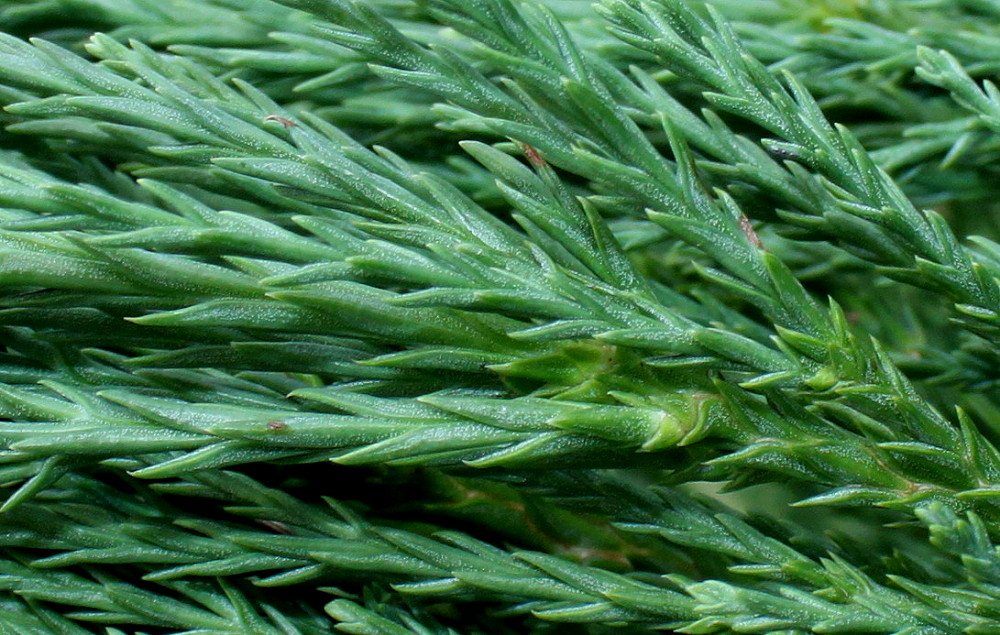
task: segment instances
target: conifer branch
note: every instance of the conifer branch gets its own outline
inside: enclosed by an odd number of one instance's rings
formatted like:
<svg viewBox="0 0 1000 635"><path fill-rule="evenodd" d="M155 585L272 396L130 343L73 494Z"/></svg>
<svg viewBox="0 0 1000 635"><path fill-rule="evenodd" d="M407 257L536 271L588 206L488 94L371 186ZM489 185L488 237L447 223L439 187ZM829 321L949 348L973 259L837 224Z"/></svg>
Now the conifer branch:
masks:
<svg viewBox="0 0 1000 635"><path fill-rule="evenodd" d="M400 530L374 526L340 505L333 514L233 474L220 473L194 480L245 506L229 509L282 529L278 535L207 522L174 519L175 529L163 524L163 512L135 508L124 529L108 531L114 515L77 503L54 508L72 518L86 517L94 529L64 533L71 525L42 506L25 506L4 522L31 527L43 520L56 540L30 542L28 546L63 551L30 564L44 569L109 562L175 566L148 573L145 579L168 585L176 576L231 576L278 569L255 584L269 588L320 581L366 568L370 557L384 563L379 573L397 589L417 597L440 596L465 600L501 596L515 613L528 610L542 619L576 622L673 619L697 612L699 619L686 627L695 632L722 624L761 633L779 623L817 632L831 628L865 628L866 632L895 633L917 627L939 634L988 624L992 609L972 601L996 604L988 593L951 590L889 574L895 589L880 584L839 557L816 562L731 515L712 512L702 504L668 492L665 499L671 503L646 522L621 524L631 531L657 534L674 543L723 554L731 559L729 568L747 576L744 583L696 582L679 575L671 576L698 604L667 589L524 551L512 559L492 547L455 535L440 535L436 541ZM949 553L993 552L984 528L973 515L967 525L939 505L919 512L932 531L933 543ZM93 602L93 584L59 574L49 577L80 593L63 592L58 601L97 608L91 619L102 621L100 614L112 606ZM629 504L638 499L645 508L650 495L615 487L626 507L617 509L617 518L629 517ZM375 618L340 600L327 610L339 619ZM924 598L939 597L953 608L947 615L929 616L920 609ZM44 584L25 587L27 580L13 587L42 599L57 599ZM193 623L210 623L211 617L190 609L183 615ZM135 592L104 582L112 599ZM7 543L23 541L24 529L6 530ZM794 602L809 591L816 598L805 611ZM145 612L151 623L173 623L162 614ZM979 575L991 577L987 564ZM224 543L232 554L218 552ZM195 538L194 531L211 538ZM9 584L17 575L8 572Z"/></svg>
<svg viewBox="0 0 1000 635"><path fill-rule="evenodd" d="M700 632L988 632L995 616L998 452L997 382L1000 252L988 219L968 216L970 202L994 197L989 177L998 109L988 53L971 45L996 40L995 28L975 25L989 3L903 3L898 11L794 21L789 9L765 1L604 0L599 6L545 0L283 1L172 3L156 12L145 0L0 3L0 145L19 149L0 153L0 482L7 488L0 511L0 626L20 632L80 632L80 623L225 632L451 632L555 622ZM782 502L745 516L695 493L712 480L752 502L757 482L817 513L800 528ZM834 533L845 525L878 539L860 551ZM86 8L111 35L91 35L77 15ZM463 623L469 601L501 610Z"/></svg>
<svg viewBox="0 0 1000 635"><path fill-rule="evenodd" d="M711 26L678 2L634 3L613 1L605 3L609 16L617 22L616 33L629 42L655 54L669 67L694 75L715 91L705 95L714 106L755 123L779 137L770 147L787 153L825 178L839 190L841 212L852 220L839 230L831 218L824 231L856 241L866 232L872 236L865 246L869 253L881 259L888 275L945 292L956 301L956 308L971 329L992 338L992 314L1000 315L996 272L961 245L934 212L918 212L893 182L882 173L846 129L830 127L812 99L791 74L784 76L787 88L771 77L757 61L742 51L734 34L717 18ZM889 249L899 249L898 256L889 256ZM670 26L671 19L677 22L679 31Z"/></svg>
<svg viewBox="0 0 1000 635"><path fill-rule="evenodd" d="M201 164L207 159L229 172L306 188L361 215L379 240L378 223L399 224L425 232L444 247L470 241L476 250L440 269L441 250L425 252L394 248L392 259L342 253L346 264L416 286L415 292L400 296L345 280L342 266L309 266L300 272L232 259L244 272L134 249L145 244L102 236L81 247L64 242L65 266L89 267L89 293L166 293L178 275L203 303L133 319L138 324L168 328L292 329L329 336L360 323L377 330L354 333L379 345L423 344L417 351L371 358L365 363L431 370L445 354L469 356L473 371L486 363L502 375L523 380L555 379L565 402L543 417L535 428L511 430L510 423L495 420L462 408L457 413L474 421L475 438L457 437L443 446L433 420L357 436L365 420L325 418L319 439L299 439L300 419L288 424L289 411L269 411L245 423L193 430L184 422L154 441L144 424L106 445L88 444L82 452L93 455L186 449L198 451L145 475L225 465L272 456L318 460L330 457L341 436L372 447L336 456L343 461L470 461L483 466L538 460L552 452L577 454L596 437L605 452L616 446L651 450L694 441L711 428L699 403L716 391L702 379L671 385L693 400L687 405L649 401L658 371L647 370L649 386L612 374L599 389L637 393L624 406L576 405L572 387L601 369L604 346L649 349L668 357L644 360L645 368L702 368L751 373L742 386L760 391L795 385L797 398L819 405L852 429L880 430L873 459L870 440L848 441L836 426L821 434L824 443L857 445L855 462L846 468L853 485L825 501L896 500L908 505L926 496L990 487L976 474L992 446L979 444L987 454L963 465L963 484L912 480L903 467L893 480L871 466L912 459L911 439L958 457L967 457L966 440L914 392L888 361L872 372L866 345L852 337L840 311L823 312L778 260L755 245L732 198L713 199L699 189L681 141L673 134L677 165L660 157L627 117L619 116L620 127L603 141L605 153L635 148L619 160L649 164L637 187L595 154L581 154L570 146L580 133L564 132L548 145L522 125L523 139L548 153L597 163L583 173L664 209L651 218L710 253L742 281L712 273L710 279L763 305L786 346L778 349L700 324L663 306L652 290L643 287L586 208L571 200L541 164L541 179L497 151L475 144L466 148L497 176L523 218L524 229L548 253L528 252L515 234L443 184L411 173L399 161L371 154L316 119L271 130L254 108L282 112L278 105L243 84L247 96L164 67L160 58L142 48L127 50L104 38L94 44L104 57L115 56L160 90L158 95L108 72L85 66L48 46L40 50L9 44L33 64L51 65L53 81L75 83L81 97L20 103L8 109L24 115L44 105L45 118L61 112L87 115L123 113L128 122L197 145L169 153ZM747 446L725 461L741 463L751 456L786 473L804 431L823 426L803 413L792 418L801 422L775 448L751 415L728 413L713 432ZM50 429L55 445L41 437L38 425L11 446L31 458L68 451L66 423ZM578 87L565 89L594 113L605 107L603 83L580 66ZM493 108L526 122L538 117L482 79L476 94L492 95ZM310 220L304 227L327 242L362 247L356 231ZM262 227L270 243L240 257L287 253L292 236ZM369 15L394 39L384 50L411 50L421 64L441 64L429 52L403 46L389 24ZM896 403L914 404L900 423L907 432L902 438L868 421L900 417ZM188 214L205 218L211 213L161 187L156 193ZM55 264L29 259L36 282L53 287L63 279L44 273ZM564 225L540 226L539 204L563 208ZM572 369L580 352L592 356L592 369L559 377L559 365ZM376 188L345 176L364 169L381 172ZM111 106L155 102L156 117ZM626 412L638 422L635 428L617 431L611 422ZM890 405L855 396L859 387L887 395ZM791 473L836 483L831 473L793 468ZM557 344L561 339L595 335L599 345ZM234 98L225 109L207 98L214 90ZM522 321L488 315L502 306L523 316ZM615 366L631 367L636 361L607 349ZM542 266L551 289L528 284ZM548 327L530 326L523 317L558 320ZM101 434L72 425L77 441ZM753 403L727 394L740 413ZM247 454L247 442L276 448ZM829 366L831 345L840 351L837 365ZM443 203L453 222L449 224L434 205ZM509 358L511 349L534 355L526 359ZM504 252L503 275L496 269L501 261L490 249ZM838 384L834 401L821 393ZM162 281L145 273L155 263ZM294 146L315 153L307 162ZM580 124L592 131L595 124L584 116ZM331 152L330 137L345 145ZM281 158L253 159L265 151ZM437 439L422 449L423 438Z"/></svg>

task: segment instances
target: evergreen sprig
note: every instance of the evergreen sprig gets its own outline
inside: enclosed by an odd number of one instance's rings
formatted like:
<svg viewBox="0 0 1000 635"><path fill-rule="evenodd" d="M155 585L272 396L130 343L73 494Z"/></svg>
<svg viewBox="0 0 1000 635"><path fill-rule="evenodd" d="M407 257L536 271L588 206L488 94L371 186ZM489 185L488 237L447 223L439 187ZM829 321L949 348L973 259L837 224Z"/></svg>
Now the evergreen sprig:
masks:
<svg viewBox="0 0 1000 635"><path fill-rule="evenodd" d="M599 634L611 628L699 633L991 633L998 620L1000 266L993 177L1000 99L992 82L995 7L985 2L872 4L650 0L313 0L176 2L42 0L0 3L0 318L0 483L0 628L17 633L132 632L267 633L548 632L552 621Z"/></svg>

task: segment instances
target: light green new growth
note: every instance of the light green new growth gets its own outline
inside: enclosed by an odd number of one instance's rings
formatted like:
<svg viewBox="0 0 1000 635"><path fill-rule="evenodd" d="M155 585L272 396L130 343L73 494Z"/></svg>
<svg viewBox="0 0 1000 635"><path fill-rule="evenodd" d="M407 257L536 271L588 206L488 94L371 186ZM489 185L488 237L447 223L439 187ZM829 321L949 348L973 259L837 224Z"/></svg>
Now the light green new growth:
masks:
<svg viewBox="0 0 1000 635"><path fill-rule="evenodd" d="M996 162L1000 155L1000 94L991 79L1000 67L1000 9L991 1L621 0L33 0L0 2L0 478L0 633L69 633L468 633L581 632L987 634L1000 628L1000 256Z"/></svg>

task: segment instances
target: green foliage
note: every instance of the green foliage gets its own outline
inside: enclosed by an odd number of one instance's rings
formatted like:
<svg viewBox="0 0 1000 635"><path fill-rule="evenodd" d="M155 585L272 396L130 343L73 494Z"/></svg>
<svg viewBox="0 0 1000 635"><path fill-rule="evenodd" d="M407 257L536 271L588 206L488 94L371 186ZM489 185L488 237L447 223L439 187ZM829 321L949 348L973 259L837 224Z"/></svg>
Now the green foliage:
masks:
<svg viewBox="0 0 1000 635"><path fill-rule="evenodd" d="M1000 154L997 5L990 1L582 0L35 0L0 3L0 546L0 633L463 633L582 632L988 634L1000 628L1000 232L996 162Z"/></svg>

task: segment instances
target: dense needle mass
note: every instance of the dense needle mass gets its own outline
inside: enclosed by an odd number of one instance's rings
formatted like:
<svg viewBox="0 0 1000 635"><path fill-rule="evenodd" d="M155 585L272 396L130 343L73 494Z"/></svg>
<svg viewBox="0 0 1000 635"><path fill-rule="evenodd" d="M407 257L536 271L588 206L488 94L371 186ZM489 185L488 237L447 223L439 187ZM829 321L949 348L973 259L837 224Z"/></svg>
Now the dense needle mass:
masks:
<svg viewBox="0 0 1000 635"><path fill-rule="evenodd" d="M0 483L0 631L18 633L408 633L606 632L971 634L996 632L1000 610L1000 451L1000 256L996 164L1000 152L1000 93L995 86L1000 10L990 2L744 0L175 0L0 0Z"/></svg>

